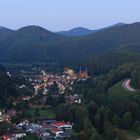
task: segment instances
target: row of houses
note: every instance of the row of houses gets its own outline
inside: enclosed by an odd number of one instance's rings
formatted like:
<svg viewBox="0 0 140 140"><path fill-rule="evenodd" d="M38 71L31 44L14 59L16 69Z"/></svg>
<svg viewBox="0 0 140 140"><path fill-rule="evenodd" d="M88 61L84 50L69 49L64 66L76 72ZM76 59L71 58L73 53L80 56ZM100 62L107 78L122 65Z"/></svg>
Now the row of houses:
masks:
<svg viewBox="0 0 140 140"><path fill-rule="evenodd" d="M88 73L87 68L84 70L83 71L80 67L80 70L79 74L76 74L73 69L67 68L66 69L65 67L64 72L62 75L47 73L43 70L42 69L42 73L39 77L41 78L39 79L34 82L33 82L31 78L31 82L33 86L34 85L35 90L35 94L37 94L39 90L40 89L44 88L43 94L47 94L48 90L49 90L49 86L53 85L55 81L57 84L59 89L59 93L62 94L65 92L66 87L71 87L73 84L75 80L87 80L89 77ZM43 83L41 82L44 81Z"/></svg>
<svg viewBox="0 0 140 140"><path fill-rule="evenodd" d="M2 139L5 140L17 140L25 136L26 136L26 132L23 130L11 129L13 130L11 130L5 135L3 135Z"/></svg>
<svg viewBox="0 0 140 140"><path fill-rule="evenodd" d="M31 123L27 121L22 122L17 125L16 128L19 130L25 130L27 134L28 133L34 133L40 137L49 137L47 138L52 137L56 138L59 137L69 137L71 136L72 124L69 122L60 121L52 120L44 120L42 121L41 121L37 123Z"/></svg>
<svg viewBox="0 0 140 140"><path fill-rule="evenodd" d="M70 137L71 135L72 128L72 124L69 122L60 121L52 120L43 120L39 122L35 123L30 123L30 122L26 120L14 126L8 131L6 135L3 135L3 140L16 140L21 138L25 136L30 133L35 134L39 137L44 138L63 138Z"/></svg>

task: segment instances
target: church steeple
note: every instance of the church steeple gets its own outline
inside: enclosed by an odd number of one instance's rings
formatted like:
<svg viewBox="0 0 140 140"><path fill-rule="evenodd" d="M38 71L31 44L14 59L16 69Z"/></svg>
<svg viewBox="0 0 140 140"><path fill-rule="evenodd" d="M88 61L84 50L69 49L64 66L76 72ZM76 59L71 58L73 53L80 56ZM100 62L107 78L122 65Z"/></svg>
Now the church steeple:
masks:
<svg viewBox="0 0 140 140"><path fill-rule="evenodd" d="M83 71L80 65L79 72L79 76L82 78L87 78L85 79L89 78L88 73L87 65Z"/></svg>

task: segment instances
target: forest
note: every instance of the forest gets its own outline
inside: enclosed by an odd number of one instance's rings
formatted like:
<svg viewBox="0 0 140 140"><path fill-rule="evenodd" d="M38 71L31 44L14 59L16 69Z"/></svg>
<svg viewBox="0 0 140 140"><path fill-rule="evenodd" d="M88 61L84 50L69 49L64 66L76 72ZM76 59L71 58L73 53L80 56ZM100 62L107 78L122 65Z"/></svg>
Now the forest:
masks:
<svg viewBox="0 0 140 140"><path fill-rule="evenodd" d="M66 121L71 120L69 121L74 122L74 129L75 133L73 134L73 138L80 140L103 140L101 139L110 140L127 140L128 138L127 134L124 134L124 132L131 131L135 132L138 136L140 133L140 114L139 110L140 106L140 94L139 90L140 86L139 84L140 80L138 80L140 68L132 64L127 64L111 70L106 74L94 77L85 82L78 82L74 85L72 93L68 90L66 94L79 94L82 98L82 105L70 105L65 103L57 105L56 114L58 119L62 119ZM137 93L131 93L126 91L121 87L122 85L117 83L127 78L132 78L132 85L137 89ZM122 90L118 90L119 87ZM117 86L113 87L117 84ZM61 112L65 112L64 114Z"/></svg>
<svg viewBox="0 0 140 140"><path fill-rule="evenodd" d="M55 113L55 117L57 120L61 120L73 122L74 126L73 127L73 133L70 139L75 140L128 140L128 133L135 133L138 137L140 134L140 110L139 112L140 104L140 78L139 80L140 72L140 64L130 63L132 64L125 64L116 68L113 68L107 72L93 76L86 81L78 81L73 84L73 90L66 89L64 95L71 95L78 94L82 100L82 104L70 104L65 102L63 95L57 98L53 95L58 95L58 89L55 84L50 91L48 97L46 101L47 105L51 105L51 109ZM136 89L135 93L129 92L122 88L122 83L126 78L131 78L131 86ZM20 105L20 108L16 107L17 110L24 110L22 114L20 114L20 118L26 118L30 119L31 117L25 108L29 108L27 103L24 103ZM4 89L10 91L9 97L15 97L18 92L14 89L12 85L7 88L1 85L1 93ZM4 97L8 95L4 91L1 99L1 103L9 102ZM35 110L34 115L40 116L41 110ZM11 121L15 122L19 121L19 116ZM8 83L4 80L4 82L5 86L12 83ZM8 79L8 81L13 83L13 81L9 81L8 76L3 79ZM28 136L27 138L32 140L33 137ZM38 96L35 100L41 98ZM13 90L14 94L11 94ZM15 84L17 82L14 80Z"/></svg>
<svg viewBox="0 0 140 140"><path fill-rule="evenodd" d="M37 121L37 119L41 117L42 114L49 115L46 113L51 113L51 116L57 120L69 121L73 123L73 131L71 140L127 140L129 135L135 134L136 136L140 136L140 73L140 52L139 47L140 43L139 38L140 34L140 23L134 23L136 24L124 25L98 32L97 33L82 37L66 37L52 33L40 27L33 26L22 28L16 31L7 30L4 34L1 34L0 47L0 59L3 66L0 66L0 108L4 108L5 110L13 108L18 111L22 110L22 113L11 120L14 124L25 118ZM51 106L50 110L41 110L37 109L33 110L28 110L29 104L28 102L23 102L18 105L13 105L14 101L23 96L32 95L34 91L30 83L18 73L22 70L31 71L33 67L40 69L45 67L45 71L62 74L64 67L69 67L74 69L78 74L80 66L87 67L90 78L85 81L75 81L72 87L72 90L66 89L64 95L58 96L58 87L55 85L49 92L46 104ZM69 104L65 102L64 97L66 95L73 95L76 94L82 99L82 104ZM123 88L123 83L126 79L130 79L131 81L130 85L137 91L133 93ZM2 134L7 131L8 125L0 123L0 128L4 131L0 133ZM30 100L31 104L41 98L40 95ZM7 73L8 70L12 71L14 75L10 77ZM35 136L28 136L27 139L39 139ZM21 90L22 89L17 88L23 84L27 87ZM37 103L40 104L39 100Z"/></svg>

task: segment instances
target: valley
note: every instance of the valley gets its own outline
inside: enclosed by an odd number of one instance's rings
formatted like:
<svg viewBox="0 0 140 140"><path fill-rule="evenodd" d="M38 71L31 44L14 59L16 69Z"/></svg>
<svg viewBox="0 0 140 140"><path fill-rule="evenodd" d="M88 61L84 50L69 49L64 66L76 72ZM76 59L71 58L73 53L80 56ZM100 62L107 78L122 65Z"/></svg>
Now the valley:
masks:
<svg viewBox="0 0 140 140"><path fill-rule="evenodd" d="M140 119L139 115L140 101L140 84L140 57L139 48L140 42L139 38L140 32L140 23L134 23L132 24L119 24L119 26L113 26L105 28L93 33L83 34L74 36L72 35L64 35L57 33L51 32L39 26L27 26L17 30L12 30L5 28L0 28L0 106L0 130L4 129L0 133L1 138L19 139L23 140L30 139L49 139L86 140L123 140L136 139L140 138ZM17 133L22 137L18 137Z"/></svg>

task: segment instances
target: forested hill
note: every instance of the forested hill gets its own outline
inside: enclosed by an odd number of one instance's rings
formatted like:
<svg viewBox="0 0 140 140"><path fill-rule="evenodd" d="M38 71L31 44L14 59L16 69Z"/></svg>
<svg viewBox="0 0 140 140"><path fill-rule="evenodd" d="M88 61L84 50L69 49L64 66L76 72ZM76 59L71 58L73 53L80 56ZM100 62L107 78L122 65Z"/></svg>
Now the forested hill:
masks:
<svg viewBox="0 0 140 140"><path fill-rule="evenodd" d="M86 28L80 27L74 28L70 30L66 31L61 31L56 33L58 34L71 37L85 36L93 33L98 33L96 32L102 31L108 29L115 28L113 27L118 27L126 24L124 23L116 23L118 24L114 24L114 25L103 28L98 29L94 30L91 30Z"/></svg>
<svg viewBox="0 0 140 140"><path fill-rule="evenodd" d="M29 96L33 94L32 90L31 86L32 87L31 83L25 80L26 79L20 76L12 76L14 75L10 76L8 75L5 68L4 67L0 65L0 108L6 107L7 108L11 108L12 106L12 102L18 98L22 96L22 97L25 96ZM22 85L24 85L27 87L25 88L20 88L18 87Z"/></svg>
<svg viewBox="0 0 140 140"><path fill-rule="evenodd" d="M87 36L75 38L73 37L67 37L56 34L37 26L32 26L24 27L7 35L8 36L3 38L5 39L0 40L0 61L3 62L8 62L12 63L19 62L31 63L34 62L38 63L43 62L52 62L73 61L85 60L99 55L100 54L105 54L117 52L118 53L123 51L126 54L131 52L135 58L135 54L139 55L140 47L140 23L135 23L133 24L127 24L111 28L104 30L98 32Z"/></svg>
<svg viewBox="0 0 140 140"><path fill-rule="evenodd" d="M97 30L90 30L86 28L80 27L76 27L78 28L74 28L68 31L61 31L56 33L58 34L68 36L74 36L72 37L76 36L74 37L79 36L83 36L91 34L97 32Z"/></svg>
<svg viewBox="0 0 140 140"><path fill-rule="evenodd" d="M0 27L0 41L6 38L15 31L1 26Z"/></svg>

